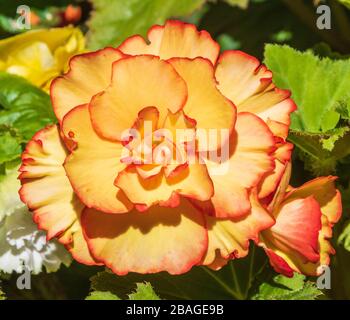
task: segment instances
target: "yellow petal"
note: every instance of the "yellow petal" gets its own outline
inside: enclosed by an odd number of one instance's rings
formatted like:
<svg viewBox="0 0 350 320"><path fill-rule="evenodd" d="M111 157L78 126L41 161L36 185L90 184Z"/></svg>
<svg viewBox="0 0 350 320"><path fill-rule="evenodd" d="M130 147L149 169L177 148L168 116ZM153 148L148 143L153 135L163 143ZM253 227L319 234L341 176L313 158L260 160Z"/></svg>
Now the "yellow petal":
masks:
<svg viewBox="0 0 350 320"><path fill-rule="evenodd" d="M81 212L84 206L75 195L62 165L67 154L67 152L61 140L57 126L53 125L38 132L28 144L22 158L22 165L20 169L20 177L22 185L20 192L21 199L33 212L33 218L40 229L47 231L47 239L58 237L59 241L69 247L77 245L77 238L82 231L79 221ZM95 264L87 249L81 257L82 252L79 250L72 256L83 263L91 264ZM85 242L82 238L79 242L79 246L87 248Z"/></svg>
<svg viewBox="0 0 350 320"><path fill-rule="evenodd" d="M64 117L63 121L62 130L67 138L72 139L77 146L67 158L64 165L67 175L76 193L86 206L110 213L121 213L126 212L131 208L131 204L127 199L122 191L114 185L114 181L120 171L124 169L125 165L120 161L124 147L118 142L112 142L99 137L93 129L91 123L88 105L83 105L73 109Z"/></svg>
<svg viewBox="0 0 350 320"><path fill-rule="evenodd" d="M87 265L102 265L102 263L96 260L91 254L86 241L83 235L83 231L81 226L80 217L79 218L70 229L75 231L69 236L65 234L60 237L59 241L65 245L67 249L71 254L74 259L78 262ZM68 243L66 238L64 237L69 238Z"/></svg>
<svg viewBox="0 0 350 320"><path fill-rule="evenodd" d="M226 129L230 133L234 126L236 118L236 110L234 105L220 93L216 86L213 66L206 60L202 58L197 58L193 60L181 58L174 58L169 60L179 74L186 82L188 89L188 98L183 110L186 116L192 118L196 123L196 128L203 130L215 129L216 131L220 129ZM200 149L215 150L220 146L220 139L214 139L213 142L208 141L208 147Z"/></svg>
<svg viewBox="0 0 350 320"><path fill-rule="evenodd" d="M244 218L238 219L219 219L206 215L208 234L208 250L202 262L203 265L208 265L214 269L218 269L228 262L228 260L232 259L245 257L248 253L249 247L249 240L257 240L260 232L274 224L274 221L270 215L259 203L257 197L256 192L252 192L250 196L251 205L252 205L250 212Z"/></svg>
<svg viewBox="0 0 350 320"><path fill-rule="evenodd" d="M132 203L137 204L140 210L144 210L153 205L158 204L165 206L169 206L173 207L178 205L179 199L179 195L202 201L208 200L213 194L213 186L209 176L205 164L190 164L180 170L177 174L166 177L163 171L157 175L144 179L138 174L136 168L132 166L129 167L119 174L115 182L118 187L123 190Z"/></svg>
<svg viewBox="0 0 350 320"><path fill-rule="evenodd" d="M263 198L267 197L276 190L282 178L287 166L291 159L292 150L294 146L290 143L286 142L278 143L276 145L277 148L273 155L275 158L275 167L273 171L264 176L259 186L259 198L263 199Z"/></svg>
<svg viewBox="0 0 350 320"><path fill-rule="evenodd" d="M96 95L90 104L90 109L93 125L96 131L102 136L111 140L121 140L124 132L133 126L141 109L148 107L156 107L159 112L160 123L163 123L168 112L168 110L174 113L180 110L183 106L187 97L187 89L186 84L170 64L156 57L150 56L136 56L122 59L113 64L113 68L112 83L102 94Z"/></svg>
<svg viewBox="0 0 350 320"><path fill-rule="evenodd" d="M241 217L248 213L250 209L249 190L257 185L265 174L272 171L274 167L274 159L271 154L274 147L274 139L266 124L255 115L248 113L239 113L234 131L230 138L230 151L228 161L215 162L210 160L206 160L210 176L213 182L215 193L210 203L205 205L205 210L210 214L220 218Z"/></svg>
<svg viewBox="0 0 350 320"><path fill-rule="evenodd" d="M90 250L95 257L120 276L129 272L152 273L166 271L172 274L180 274L188 271L200 261L207 248L207 232L205 228L205 222L202 213L197 210L186 200L182 200L181 204L176 208L167 208L155 206L144 213L140 213L135 210L127 214L117 215L110 215L90 209L85 210L83 214L83 226Z"/></svg>
<svg viewBox="0 0 350 320"><path fill-rule="evenodd" d="M70 57L83 51L85 44L83 35L79 29L71 27L36 30L25 32L15 36L0 40L0 70L4 70L8 72L22 76L35 85L41 87L46 91L48 91L50 83L53 78L62 74L65 70L67 62Z"/></svg>
<svg viewBox="0 0 350 320"><path fill-rule="evenodd" d="M240 51L230 50L232 51L226 51L220 56L216 70L215 76L218 82L218 87L223 94L235 104L239 112L245 111L254 113L260 117L266 122L270 120L289 126L290 122L290 113L297 109L294 103L290 98L290 93L286 90L281 90L275 87L272 82L272 73L254 57Z"/></svg>
<svg viewBox="0 0 350 320"><path fill-rule="evenodd" d="M198 31L194 25L176 21L168 20L164 26L156 25L149 29L147 36L148 42L138 35L133 36L124 41L119 48L123 53L131 55L149 54L158 56L162 59L168 59L174 57L183 57L192 58L201 57L209 59L214 65L219 53L220 47L211 37L207 31Z"/></svg>
<svg viewBox="0 0 350 320"><path fill-rule="evenodd" d="M104 90L110 84L112 71L112 63L123 57L123 54L118 50L111 48L106 48L100 50L75 56L70 61L70 70L64 75L55 79L51 85L51 97L55 113L59 121L62 121L64 115L76 106L88 103L94 95Z"/></svg>
<svg viewBox="0 0 350 320"><path fill-rule="evenodd" d="M341 196L339 190L335 189L334 181L338 178L333 176L328 176L326 177L320 177L312 180L302 185L301 187L294 189L287 194L286 198L286 202L290 201L294 199L305 198L312 195L316 199L320 206L323 215L325 215L330 223L334 224L339 221L342 211Z"/></svg>

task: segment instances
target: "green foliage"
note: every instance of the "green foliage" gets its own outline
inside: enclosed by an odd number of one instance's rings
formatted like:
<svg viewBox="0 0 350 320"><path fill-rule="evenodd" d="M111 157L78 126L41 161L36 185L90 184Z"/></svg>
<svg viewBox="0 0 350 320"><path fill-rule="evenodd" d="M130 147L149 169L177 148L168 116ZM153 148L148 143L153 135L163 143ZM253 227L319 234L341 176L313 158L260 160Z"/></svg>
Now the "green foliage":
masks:
<svg viewBox="0 0 350 320"><path fill-rule="evenodd" d="M211 299L215 300L228 299L271 299L311 300L316 298L322 294L312 282L306 280L305 276L295 274L293 278L288 278L281 275L276 275L266 263L266 258L261 249L252 247L249 257L233 261L219 271L214 271L204 267L195 267L188 273L176 276L172 276L164 272L156 274L144 275L132 273L122 277L116 275L109 271L101 272L91 278L91 287L97 297L103 299L105 293L114 297L133 300L138 299L152 300L158 298L153 289L163 299L179 299L183 300L202 299ZM135 290L136 282L136 292L132 294L128 292Z"/></svg>
<svg viewBox="0 0 350 320"><path fill-rule="evenodd" d="M99 273L91 279L92 283L91 284L92 289L99 288L98 290L92 291L86 299L87 300L121 300L118 295L113 292L118 291L118 289L114 288L114 282L109 283L110 278L114 276L110 273L104 272ZM133 292L127 295L127 300L161 300L154 291L152 285L147 282L145 283L136 283L136 287Z"/></svg>
<svg viewBox="0 0 350 320"><path fill-rule="evenodd" d="M350 251L350 221L347 221L347 222L341 234L338 239L338 243L342 244L346 250Z"/></svg>
<svg viewBox="0 0 350 320"><path fill-rule="evenodd" d="M256 277L266 266L266 260L265 253L259 248L252 247L249 256L245 258L235 260L230 263L219 271L214 271L206 267L195 267L188 273L174 276L164 272L155 274L143 275L132 273L122 277L116 275L110 272L102 272L92 278L92 289L99 291L108 291L124 299L128 298L128 293L135 290L135 283L149 282L152 286L157 294L163 299L182 299L186 300L197 299L213 299L217 300L224 299L247 299L250 294L250 290L253 286Z"/></svg>
<svg viewBox="0 0 350 320"><path fill-rule="evenodd" d="M18 131L19 134L26 140L30 139L36 131L55 121L55 117L53 113L49 95L44 92L40 89L32 85L24 79L16 76L5 73L0 73L0 124L10 126Z"/></svg>
<svg viewBox="0 0 350 320"><path fill-rule="evenodd" d="M22 147L21 146L22 140L20 136L18 134L15 129L2 125L0 125L0 164L6 163L18 158L22 151Z"/></svg>
<svg viewBox="0 0 350 320"><path fill-rule="evenodd" d="M155 24L163 24L167 19L172 17L187 16L204 4L204 0L170 0L166 1L160 0L131 0L127 1L121 0L92 0L94 11L88 24L90 28L88 39L88 44L91 49L98 49L110 45L115 47L128 37L135 34L145 35L149 27Z"/></svg>
<svg viewBox="0 0 350 320"><path fill-rule="evenodd" d="M338 0L338 1L347 7L350 8L350 0Z"/></svg>
<svg viewBox="0 0 350 320"><path fill-rule="evenodd" d="M350 137L349 114L350 100L349 96L350 78L350 60L332 60L328 58L319 58L310 51L303 53L287 46L267 45L265 49L265 61L267 65L274 73L273 78L278 87L291 90L292 96L299 109L292 114L291 130L289 138L299 149L301 158L305 161L306 168L317 175L334 173L338 162L350 154Z"/></svg>
<svg viewBox="0 0 350 320"><path fill-rule="evenodd" d="M337 128L325 134L317 134L293 130L290 130L289 139L298 149L300 157L304 160L306 169L318 175L325 175L335 172L338 161L350 154L350 128Z"/></svg>
<svg viewBox="0 0 350 320"><path fill-rule="evenodd" d="M249 4L249 0L225 0L227 3L233 6L237 6L243 9L246 9L247 8Z"/></svg>
<svg viewBox="0 0 350 320"><path fill-rule="evenodd" d="M0 300L5 300L6 298L4 293L1 288L0 286Z"/></svg>
<svg viewBox="0 0 350 320"><path fill-rule="evenodd" d="M270 69L274 72L274 81L278 87L288 89L292 91L292 97L299 108L293 115L291 128L296 130L314 133L322 132L326 132L335 128L340 118L339 113L334 109L340 101L344 102L344 98L348 95L350 84L350 60L340 60L334 61L328 58L321 59L309 52L300 52L288 46L270 45L265 46L265 62ZM344 103L349 104L350 100L349 98Z"/></svg>
<svg viewBox="0 0 350 320"><path fill-rule="evenodd" d="M304 24L300 23L300 19L291 13L286 6L285 1L277 0L251 0L247 9L243 10L229 5L223 1L218 1L214 3L210 2L210 8L199 23L200 28L208 31L216 39L222 34L228 35L241 44L240 49L261 59L265 43L278 42L287 43L293 47L305 49L310 47L323 40ZM314 8L311 7L312 12L315 12Z"/></svg>
<svg viewBox="0 0 350 320"><path fill-rule="evenodd" d="M34 133L48 124L55 122L55 118L53 113L49 96L44 92L31 84L24 79L16 76L1 72L0 75L0 164L16 159L21 154L23 145L26 142L34 135Z"/></svg>
<svg viewBox="0 0 350 320"><path fill-rule="evenodd" d="M120 300L117 296L107 291L92 291L86 299L87 300Z"/></svg>
<svg viewBox="0 0 350 320"><path fill-rule="evenodd" d="M253 297L253 299L260 300L314 300L318 297L322 295L322 292L316 287L314 283L306 280L305 276L295 273L293 277L289 278L281 275L271 276L269 281L262 283L259 287L257 293Z"/></svg>
<svg viewBox="0 0 350 320"><path fill-rule="evenodd" d="M136 291L130 294L129 295L129 299L132 300L160 300L160 299L154 291L154 290L151 284L149 283L136 283Z"/></svg>

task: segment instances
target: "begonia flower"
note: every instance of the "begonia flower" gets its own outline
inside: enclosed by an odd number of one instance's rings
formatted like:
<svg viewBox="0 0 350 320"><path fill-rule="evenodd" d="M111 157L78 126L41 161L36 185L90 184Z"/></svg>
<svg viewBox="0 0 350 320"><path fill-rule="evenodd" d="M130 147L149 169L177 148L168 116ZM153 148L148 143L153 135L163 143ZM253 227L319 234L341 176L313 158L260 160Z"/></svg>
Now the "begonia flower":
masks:
<svg viewBox="0 0 350 320"><path fill-rule="evenodd" d="M289 177L289 173L287 172L268 207L276 222L271 228L263 231L260 235L258 243L265 251L269 258L271 264L276 271L292 278L294 272L298 272L306 275L314 276L322 274L325 267L329 265L330 261L330 255L336 253L330 242L332 235L332 228L335 223L339 221L342 211L341 195L334 185L335 176L319 177L310 181L297 188L288 187Z"/></svg>
<svg viewBox="0 0 350 320"><path fill-rule="evenodd" d="M163 26L153 26L148 33L148 42L140 36L129 37L119 48L108 48L72 57L68 73L54 80L51 86L51 97L58 124L39 131L28 144L23 154L20 178L22 183L21 198L33 212L34 218L40 229L46 230L48 239L56 237L65 245L77 261L91 265L105 265L120 275L130 272L149 273L164 271L174 274L184 273L196 265L207 265L213 267L218 259L239 258L248 255L249 239L257 240L260 232L272 226L276 222L259 200L269 195L283 174L275 172L277 160L284 167L290 157L290 149L285 140L290 120L289 115L295 108L288 92L276 89L271 81L271 73L253 59L240 52L234 51L219 56L219 46L206 31L197 31L196 26L176 21L169 21ZM239 57L230 62L228 70L220 72L225 56ZM260 195L264 181L273 175L265 191ZM223 89L229 86L226 80L232 84L232 96ZM236 99L237 90L243 95L240 99Z"/></svg>

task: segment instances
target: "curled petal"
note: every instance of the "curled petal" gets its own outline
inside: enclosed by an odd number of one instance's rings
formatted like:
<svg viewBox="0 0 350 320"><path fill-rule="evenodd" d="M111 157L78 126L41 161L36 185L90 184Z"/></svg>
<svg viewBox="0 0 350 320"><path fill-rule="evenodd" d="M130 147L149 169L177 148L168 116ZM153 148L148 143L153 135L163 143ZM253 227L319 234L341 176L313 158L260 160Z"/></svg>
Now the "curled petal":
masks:
<svg viewBox="0 0 350 320"><path fill-rule="evenodd" d="M248 254L249 246L249 240L257 240L260 232L270 227L274 224L274 220L270 215L260 204L257 198L256 192L251 192L250 199L252 206L250 211L244 218L230 219L218 219L214 217L206 216L209 241L208 244L208 250L202 262L203 265L207 265L214 269L219 269L229 261L227 260L244 257Z"/></svg>
<svg viewBox="0 0 350 320"><path fill-rule="evenodd" d="M110 215L90 209L84 211L82 220L85 234L90 250L95 258L101 261L119 275L123 275L129 272L152 273L166 271L172 274L179 274L189 271L193 265L198 264L206 250L208 241L204 218L201 212L197 211L187 200L182 200L179 206L175 208L167 208L155 206L142 214L134 210L127 214L119 215Z"/></svg>
<svg viewBox="0 0 350 320"><path fill-rule="evenodd" d="M283 142L281 143L277 143L276 146L277 148L273 155L275 158L275 167L273 171L266 174L263 178L260 184L259 189L259 198L263 199L269 196L277 189L280 182L285 172L289 162L290 162L292 152L294 145L288 142Z"/></svg>
<svg viewBox="0 0 350 320"><path fill-rule="evenodd" d="M218 218L227 218L242 217L250 212L249 190L257 185L265 174L272 171L274 167L274 159L271 154L274 149L274 139L269 129L263 121L253 114L247 113L238 114L235 130L233 134L230 138L230 149L229 160L218 163L207 159L209 174L213 182L215 193L210 202L205 204L195 203L202 207L208 214L213 215Z"/></svg>
<svg viewBox="0 0 350 320"><path fill-rule="evenodd" d="M91 124L88 105L82 105L73 109L64 117L63 121L62 130L66 137L74 142L76 148L66 159L64 165L65 170L73 188L78 196L85 205L109 213L123 213L128 211L132 206L122 191L114 185L114 181L117 176L126 166L119 160L122 158L123 146L120 142L112 142L102 138L95 132Z"/></svg>
<svg viewBox="0 0 350 320"><path fill-rule="evenodd" d="M320 208L316 200L312 196L304 199L297 199L282 206L280 210L274 214L276 220L276 224L266 231L262 233L262 239L269 243L269 247L277 248L281 251L291 255L295 254L304 264L308 261L316 262L319 260L318 247L318 235L321 228L321 213Z"/></svg>
<svg viewBox="0 0 350 320"><path fill-rule="evenodd" d="M156 204L173 207L178 205L179 195L198 200L203 201L210 199L214 192L213 185L206 168L205 164L190 164L180 170L177 174L166 177L163 171L157 175L144 179L139 175L134 165L129 167L119 174L115 182L118 187L123 190L132 203L137 204L140 209L144 210L149 207Z"/></svg>
<svg viewBox="0 0 350 320"><path fill-rule="evenodd" d="M51 98L55 114L59 121L61 122L65 114L78 105L89 103L92 97L106 88L110 84L112 71L112 63L122 58L123 54L118 50L111 48L106 48L94 52L77 55L70 60L70 70L64 75L55 79L51 85Z"/></svg>
<svg viewBox="0 0 350 320"><path fill-rule="evenodd" d="M75 195L62 165L67 154L65 147L61 140L58 128L54 125L39 131L28 144L22 156L22 165L20 169L20 177L22 186L19 192L21 199L29 208L33 213L33 218L40 229L47 231L47 239L57 237L60 242L70 247L73 255L77 260L87 264L96 264L95 260L91 257L88 250L82 251L76 249L77 246L87 248L84 239L76 240L82 232L79 220L82 210L84 206Z"/></svg>
<svg viewBox="0 0 350 320"><path fill-rule="evenodd" d="M103 92L95 96L90 103L90 109L93 126L98 133L103 137L112 140L121 140L124 132L133 126L141 110L146 107L153 106L159 110L160 124L165 120L168 110L174 113L180 110L186 102L187 96L187 87L184 81L169 63L153 56L136 56L122 59L113 64L112 84Z"/></svg>
<svg viewBox="0 0 350 320"><path fill-rule="evenodd" d="M273 120L271 127L276 133L283 134L283 138L286 138L286 129L290 124L290 113L296 110L296 106L290 98L290 91L277 89L272 82L272 73L255 58L240 51L230 50L232 51L225 51L219 58L215 75L218 82L218 87L222 93L236 105L239 112L245 111L254 113L260 117L266 122Z"/></svg>
<svg viewBox="0 0 350 320"><path fill-rule="evenodd" d="M326 177L320 177L310 181L306 183L300 187L292 190L288 193L286 197L286 201L290 201L294 199L303 198L310 196L312 196L316 199L320 206L322 214L326 216L328 220L332 225L339 221L342 211L341 196L339 190L335 189L334 181L338 178L334 176L328 176Z"/></svg>
<svg viewBox="0 0 350 320"><path fill-rule="evenodd" d="M188 98L183 110L186 116L187 116L195 121L197 130L204 130L215 129L217 134L218 129L227 129L228 135L232 132L236 119L236 109L234 105L220 93L216 86L213 67L208 60L201 58L197 58L192 60L181 58L174 58L169 60L172 65L180 75L186 82L188 90ZM209 139L207 148L200 148L206 150L215 150L219 148L220 144L220 139L216 137L212 143Z"/></svg>
<svg viewBox="0 0 350 320"><path fill-rule="evenodd" d="M219 45L213 40L208 32L204 31L198 31L194 25L172 20L168 20L164 26L156 25L149 29L147 36L148 42L138 35L133 36L124 41L118 49L124 53L130 55L150 54L153 55L158 56L162 59L168 59L174 57L183 57L192 58L201 57L209 59L215 65L220 49Z"/></svg>
<svg viewBox="0 0 350 320"><path fill-rule="evenodd" d="M291 272L286 266L291 270L310 275L319 275L323 270L322 266L330 264L330 255L335 253L329 241L332 236L332 227L339 219L342 211L340 193L335 188L334 183L335 177L330 176L317 178L287 193L282 202L277 201L275 205L274 214L276 218L276 224L269 230L263 231L260 243L265 249L275 270L291 277Z"/></svg>

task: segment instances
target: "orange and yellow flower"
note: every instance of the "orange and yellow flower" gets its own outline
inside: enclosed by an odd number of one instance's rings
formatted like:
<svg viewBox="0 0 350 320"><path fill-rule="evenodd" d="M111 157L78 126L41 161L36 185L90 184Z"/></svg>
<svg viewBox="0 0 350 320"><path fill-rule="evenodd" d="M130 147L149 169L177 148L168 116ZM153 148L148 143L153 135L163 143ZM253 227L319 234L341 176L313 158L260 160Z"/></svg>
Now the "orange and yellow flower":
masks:
<svg viewBox="0 0 350 320"><path fill-rule="evenodd" d="M169 21L163 26L154 26L149 30L147 41L140 36L132 36L116 49L108 48L72 57L68 73L54 80L51 86L51 97L58 124L39 131L28 144L23 154L20 178L22 183L21 198L34 213L34 219L40 229L46 230L48 239L56 237L67 247L77 261L87 264L106 265L119 275L130 272L149 273L166 271L172 274L182 274L198 264L218 268L228 259L244 257L248 254L249 240L258 241L260 232L275 225L275 218L263 204L269 199L283 179L291 152L291 145L286 142L290 120L290 113L296 108L288 91L277 89L272 82L272 74L254 58L239 51L229 51L219 55L219 46L206 31L197 31L195 26L177 21ZM180 131L187 135L177 136Z"/></svg>
<svg viewBox="0 0 350 320"><path fill-rule="evenodd" d="M276 191L268 207L276 222L272 227L262 232L258 244L263 247L269 258L271 264L275 270L287 276L292 277L294 272L297 272L312 276L320 275L324 270L324 266L328 266L330 262L330 254L336 253L330 242L332 235L332 227L340 219L342 211L341 194L335 187L334 182L336 177L330 176L317 178L308 182L297 188L293 188L288 185L290 174L289 167L279 187Z"/></svg>

